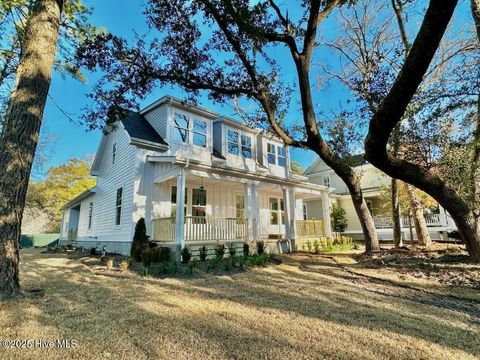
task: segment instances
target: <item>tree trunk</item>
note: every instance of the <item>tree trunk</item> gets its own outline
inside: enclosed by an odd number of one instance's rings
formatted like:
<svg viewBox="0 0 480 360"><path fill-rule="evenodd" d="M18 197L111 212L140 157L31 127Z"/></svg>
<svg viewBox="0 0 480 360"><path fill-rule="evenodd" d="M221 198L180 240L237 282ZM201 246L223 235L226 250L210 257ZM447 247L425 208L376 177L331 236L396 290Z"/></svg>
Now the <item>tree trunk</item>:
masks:
<svg viewBox="0 0 480 360"><path fill-rule="evenodd" d="M19 65L16 74L16 88L10 98L6 116L2 140L0 147L0 296L6 299L20 295L19 272L19 244L25 199L31 168L37 145L44 110L50 85L54 59L56 51L63 0L36 0L26 31L26 36Z"/></svg>
<svg viewBox="0 0 480 360"><path fill-rule="evenodd" d="M338 166L336 172L346 184L352 199L353 204L360 222L365 239L366 253L370 253L373 251L378 251L380 250L378 237L372 215L369 210L361 189L360 179L353 169L350 168L350 173L348 174L341 172Z"/></svg>
<svg viewBox="0 0 480 360"><path fill-rule="evenodd" d="M426 225L424 214L424 210L419 201L414 189L412 185L407 185L407 190L412 209L415 228L417 236L417 240L420 245L426 246L430 246L432 241Z"/></svg>
<svg viewBox="0 0 480 360"><path fill-rule="evenodd" d="M401 225L400 212L398 192L398 180L393 178L392 177L391 186L391 191L392 213L393 235L394 244L395 248L403 246L403 243L401 231Z"/></svg>

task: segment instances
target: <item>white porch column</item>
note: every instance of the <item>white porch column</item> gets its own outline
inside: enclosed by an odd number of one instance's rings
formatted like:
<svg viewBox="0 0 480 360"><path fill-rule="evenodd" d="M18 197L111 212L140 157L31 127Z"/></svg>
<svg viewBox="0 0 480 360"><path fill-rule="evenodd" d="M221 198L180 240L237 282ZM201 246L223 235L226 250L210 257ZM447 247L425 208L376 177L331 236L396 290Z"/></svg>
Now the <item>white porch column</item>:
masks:
<svg viewBox="0 0 480 360"><path fill-rule="evenodd" d="M330 212L330 202L328 194L328 192L323 192L322 194L323 214L324 220L325 236L327 237L331 237L332 235L331 227Z"/></svg>
<svg viewBox="0 0 480 360"><path fill-rule="evenodd" d="M245 212L244 216L246 221L247 221L247 240L249 241L253 240L254 232L254 227L253 229L254 224L253 217L253 201L254 203L252 187L250 183L245 183L244 186L244 190Z"/></svg>
<svg viewBox="0 0 480 360"><path fill-rule="evenodd" d="M291 239L296 239L297 237L297 225L296 220L297 222L296 209L296 194L295 189L291 188L289 191L290 201L290 223Z"/></svg>
<svg viewBox="0 0 480 360"><path fill-rule="evenodd" d="M289 192L289 188L285 187L282 187L283 199L284 203L285 219L285 234L287 239L291 239L292 238L291 227L291 219L293 218L291 212L291 201Z"/></svg>
<svg viewBox="0 0 480 360"><path fill-rule="evenodd" d="M175 240L176 244L180 245L182 250L185 246L184 228L185 218L185 211L184 213L185 205L185 191L186 177L185 170L181 169L179 174L177 176L177 183L176 206L176 227Z"/></svg>
<svg viewBox="0 0 480 360"><path fill-rule="evenodd" d="M259 191L259 187L257 183L253 183L251 184L252 214L252 218L253 240L259 240L260 238L260 212Z"/></svg>

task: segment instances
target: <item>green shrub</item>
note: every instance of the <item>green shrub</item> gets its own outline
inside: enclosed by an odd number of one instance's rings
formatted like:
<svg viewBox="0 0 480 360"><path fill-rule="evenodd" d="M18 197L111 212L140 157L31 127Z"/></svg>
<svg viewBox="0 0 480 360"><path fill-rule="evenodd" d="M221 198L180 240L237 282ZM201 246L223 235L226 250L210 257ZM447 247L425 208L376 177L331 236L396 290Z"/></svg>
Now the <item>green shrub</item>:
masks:
<svg viewBox="0 0 480 360"><path fill-rule="evenodd" d="M223 262L224 266L224 270L226 271L230 271L233 267L232 260L231 258L229 259L228 259Z"/></svg>
<svg viewBox="0 0 480 360"><path fill-rule="evenodd" d="M268 258L267 254L263 253L261 254L254 254L250 256L246 259L246 265L253 266L265 266L268 260Z"/></svg>
<svg viewBox="0 0 480 360"><path fill-rule="evenodd" d="M157 249L155 248L149 248L147 247L146 249L145 247L141 253L141 260L144 267L150 267L155 260Z"/></svg>
<svg viewBox="0 0 480 360"><path fill-rule="evenodd" d="M169 262L171 258L171 249L168 247L159 247L157 251L157 260L159 260L155 262Z"/></svg>
<svg viewBox="0 0 480 360"><path fill-rule="evenodd" d="M146 232L145 218L140 218L136 224L135 231L131 247L131 257L138 261L142 261L142 252L148 248L148 243L149 241Z"/></svg>
<svg viewBox="0 0 480 360"><path fill-rule="evenodd" d="M142 270L142 275L145 276L149 276L150 274L150 267L146 266L144 266Z"/></svg>
<svg viewBox="0 0 480 360"><path fill-rule="evenodd" d="M315 239L313 243L314 251L317 255L319 253L320 245L319 241L317 240L319 239Z"/></svg>
<svg viewBox="0 0 480 360"><path fill-rule="evenodd" d="M223 259L225 252L225 248L224 244L218 244L215 249L215 252L216 258L221 259Z"/></svg>
<svg viewBox="0 0 480 360"><path fill-rule="evenodd" d="M265 249L264 245L265 246L263 241L258 241L256 242L257 254L259 255L264 254L265 250Z"/></svg>
<svg viewBox="0 0 480 360"><path fill-rule="evenodd" d="M216 257L207 261L207 263L206 270L209 271L219 268L221 262L220 258Z"/></svg>
<svg viewBox="0 0 480 360"><path fill-rule="evenodd" d="M206 246L202 246L199 251L199 256L201 261L204 262L206 261L208 253L207 247Z"/></svg>
<svg viewBox="0 0 480 360"><path fill-rule="evenodd" d="M188 269L190 274L193 275L196 271L197 273L198 265L198 261L196 260L192 260L188 265Z"/></svg>
<svg viewBox="0 0 480 360"><path fill-rule="evenodd" d="M249 256L249 245L248 243L244 243L243 246L243 256L245 257Z"/></svg>
<svg viewBox="0 0 480 360"><path fill-rule="evenodd" d="M453 230L448 232L448 237L455 240L462 240L461 236L458 230Z"/></svg>
<svg viewBox="0 0 480 360"><path fill-rule="evenodd" d="M308 250L309 251L313 250L312 249L312 244L310 240L309 239L306 243Z"/></svg>
<svg viewBox="0 0 480 360"><path fill-rule="evenodd" d="M331 219L331 226L333 231L338 234L343 232L347 229L348 223L348 221L346 217L346 211L338 205L334 204L332 207L330 215Z"/></svg>
<svg viewBox="0 0 480 360"><path fill-rule="evenodd" d="M236 251L235 244L231 243L229 246L229 254L230 258L234 258L236 253Z"/></svg>
<svg viewBox="0 0 480 360"><path fill-rule="evenodd" d="M181 251L182 262L183 264L187 264L189 263L191 258L191 254L188 248L188 247L185 246Z"/></svg>

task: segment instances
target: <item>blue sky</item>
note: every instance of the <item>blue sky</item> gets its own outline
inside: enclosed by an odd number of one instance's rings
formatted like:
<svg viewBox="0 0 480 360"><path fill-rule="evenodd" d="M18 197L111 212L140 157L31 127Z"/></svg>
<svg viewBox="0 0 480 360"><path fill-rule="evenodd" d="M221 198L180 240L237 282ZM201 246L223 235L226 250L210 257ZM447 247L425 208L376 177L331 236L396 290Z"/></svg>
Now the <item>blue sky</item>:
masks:
<svg viewBox="0 0 480 360"><path fill-rule="evenodd" d="M72 122L57 108L59 107L76 119L81 118L82 108L89 102L86 96L98 79L98 74L87 74L89 81L85 84L69 78L64 79L58 74L54 74L47 104L45 114L44 127L47 132L54 135L57 139L49 156L47 166L55 166L64 162L71 157L84 157L95 154L101 135L100 130L87 132L85 127ZM132 39L135 33L143 34L148 30L143 13L142 1L120 0L84 0L87 6L94 8L91 23L117 35ZM346 105L347 98L345 91L335 86L317 89L314 83L313 92L316 107L328 113ZM289 55L281 49L275 49L273 55L278 61L284 72L283 75L289 80L295 80L295 75ZM185 94L179 88L168 88L157 89L141 103L142 107L147 105L164 95L168 94L181 98L185 98ZM293 149L292 154L292 159L301 163L303 168L308 167L316 158L315 153ZM235 116L231 103L224 106L217 104L213 104L204 97L199 100L202 106L230 116ZM312 68L321 63L334 68L337 60L324 51L316 51ZM292 102L287 121L296 121L300 115L300 105L297 97ZM327 20L322 29L327 29L326 33L333 38L337 32L335 21ZM469 19L468 2L463 1L461 7L457 12L463 20ZM415 27L415 21L409 22ZM317 80L312 77L312 83ZM158 35L154 32L150 35Z"/></svg>
<svg viewBox="0 0 480 360"><path fill-rule="evenodd" d="M101 135L100 130L86 131L86 127L71 122L58 107L69 114L74 119L80 118L83 108L89 101L86 96L99 77L94 74L88 74L88 82L84 84L70 78L63 78L58 74L54 74L50 90L50 97L46 106L44 122L45 130L57 138L49 155L47 166L55 166L66 161L71 157L83 157L95 154ZM100 27L105 27L109 32L132 39L134 32L141 34L148 30L142 12L142 1L118 0L85 0L86 4L94 9L91 19L91 23ZM178 89L172 88L162 88L149 95L145 101L141 102L141 106L145 106L166 94L172 95L181 98L185 98L185 93ZM315 158L314 153L298 150L293 150L292 158L301 163L304 168L311 164ZM230 116L234 115L233 109L230 104L223 106L219 104L213 104L204 97L201 102L202 106Z"/></svg>

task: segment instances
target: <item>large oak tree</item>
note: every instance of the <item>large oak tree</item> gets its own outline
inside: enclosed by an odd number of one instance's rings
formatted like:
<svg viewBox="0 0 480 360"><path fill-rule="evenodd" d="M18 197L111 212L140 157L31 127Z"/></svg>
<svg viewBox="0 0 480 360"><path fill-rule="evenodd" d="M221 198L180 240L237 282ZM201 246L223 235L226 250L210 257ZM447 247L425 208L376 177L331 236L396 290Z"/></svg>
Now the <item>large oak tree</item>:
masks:
<svg viewBox="0 0 480 360"><path fill-rule="evenodd" d="M20 295L19 272L19 244L21 223L30 173L36 148L44 110L50 85L60 26L61 13L63 5L63 0L36 0L33 6L32 14L27 23L20 61L16 71L16 86L10 97L0 144L0 296L4 298L12 298Z"/></svg>

